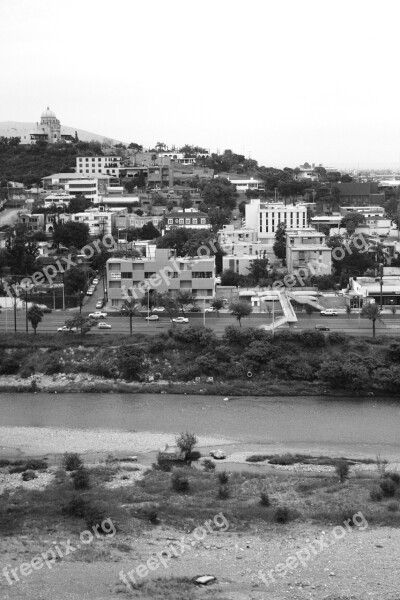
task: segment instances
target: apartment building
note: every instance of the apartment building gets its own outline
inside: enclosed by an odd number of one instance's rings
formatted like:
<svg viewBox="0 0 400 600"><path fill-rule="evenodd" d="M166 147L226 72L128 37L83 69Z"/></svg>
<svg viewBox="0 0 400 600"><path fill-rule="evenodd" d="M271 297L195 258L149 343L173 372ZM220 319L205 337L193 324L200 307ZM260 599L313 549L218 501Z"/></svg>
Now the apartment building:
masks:
<svg viewBox="0 0 400 600"><path fill-rule="evenodd" d="M104 156L86 157L78 156L76 159L76 173L83 174L90 176L94 174L104 174L116 177L119 177L119 170L122 165L122 157L118 156Z"/></svg>
<svg viewBox="0 0 400 600"><path fill-rule="evenodd" d="M129 214L121 214L116 216L115 226L122 229L137 228L141 228L148 223L152 223L154 227L159 228L162 221L163 221L164 217L163 215L152 215L146 216L144 215L140 216L134 213Z"/></svg>
<svg viewBox="0 0 400 600"><path fill-rule="evenodd" d="M214 177L217 177L227 179L236 189L236 191L244 193L248 190L265 191L265 185L263 180L256 179L252 177L248 178L245 178L239 175L228 173L220 173Z"/></svg>
<svg viewBox="0 0 400 600"><path fill-rule="evenodd" d="M157 249L150 256L137 258L110 258L107 262L107 284L109 301L113 307L121 307L125 299L133 298L139 300L146 294L147 290L160 293L169 292L176 295L180 290L190 291L199 301L208 305L212 302L215 292L215 262L213 257L207 258L176 258L170 249Z"/></svg>
<svg viewBox="0 0 400 600"><path fill-rule="evenodd" d="M66 186L72 183L84 183L91 182L93 188L93 182L97 181L97 194L107 194L107 188L110 184L111 176L102 174L94 174L89 178L87 175L78 173L56 173L42 178L43 184L43 188L46 190L51 190L55 191L66 190ZM69 195L71 195L75 192L68 190Z"/></svg>
<svg viewBox="0 0 400 600"><path fill-rule="evenodd" d="M205 213L201 212L193 208L188 209L180 209L172 211L166 216L166 232L174 228L178 228L199 229L210 229L211 227L209 216Z"/></svg>
<svg viewBox="0 0 400 600"><path fill-rule="evenodd" d="M245 211L246 209L245 217L246 227L253 229L258 232L258 238L260 241L264 240L273 243L278 226L281 222L284 224L287 230L292 229L302 229L307 227L307 208L305 204L291 204L285 205L282 203L271 203L263 201L259 199L252 199L249 204L246 204Z"/></svg>
<svg viewBox="0 0 400 600"><path fill-rule="evenodd" d="M38 231L43 229L44 225L44 215L42 214L23 213L18 216L18 224L25 226L27 230L32 231Z"/></svg>
<svg viewBox="0 0 400 600"><path fill-rule="evenodd" d="M312 274L319 275L329 275L332 271L331 248L325 244L326 236L314 230L297 231L288 231L286 235L286 261L289 274L301 268L308 268Z"/></svg>

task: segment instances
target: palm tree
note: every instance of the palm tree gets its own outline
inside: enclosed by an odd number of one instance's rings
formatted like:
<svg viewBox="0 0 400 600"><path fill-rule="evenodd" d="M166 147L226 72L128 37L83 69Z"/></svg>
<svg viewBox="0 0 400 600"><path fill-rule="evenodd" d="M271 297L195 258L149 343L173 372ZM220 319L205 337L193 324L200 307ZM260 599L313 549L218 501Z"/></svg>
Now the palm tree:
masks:
<svg viewBox="0 0 400 600"><path fill-rule="evenodd" d="M374 339L375 337L375 325L377 320L381 322L382 322L381 315L381 311L379 306L378 305L369 303L362 308L361 315L363 317L365 317L372 321L373 335Z"/></svg>
<svg viewBox="0 0 400 600"><path fill-rule="evenodd" d="M124 300L124 302L122 308L123 313L127 316L129 316L130 322L130 334L132 335L133 331L132 326L132 317L138 314L139 304L133 299L130 300Z"/></svg>
<svg viewBox="0 0 400 600"><path fill-rule="evenodd" d="M41 308L35 304L29 308L27 313L27 317L30 322L32 327L34 331L35 336L36 334L37 327L42 320L44 314Z"/></svg>

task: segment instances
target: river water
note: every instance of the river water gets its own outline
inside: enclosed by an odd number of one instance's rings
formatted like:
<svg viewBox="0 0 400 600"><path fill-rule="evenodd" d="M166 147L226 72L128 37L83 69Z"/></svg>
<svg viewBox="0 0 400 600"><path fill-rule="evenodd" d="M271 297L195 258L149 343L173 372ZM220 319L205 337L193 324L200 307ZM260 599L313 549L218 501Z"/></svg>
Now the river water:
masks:
<svg viewBox="0 0 400 600"><path fill-rule="evenodd" d="M0 394L0 427L61 427L79 429L107 429L125 431L146 431L172 433L188 430L200 435L214 435L232 439L245 444L271 446L277 450L286 449L302 451L309 450L339 454L373 456L380 454L386 458L400 458L400 402L386 398L272 397L231 397L227 403L222 397L160 394L36 394Z"/></svg>

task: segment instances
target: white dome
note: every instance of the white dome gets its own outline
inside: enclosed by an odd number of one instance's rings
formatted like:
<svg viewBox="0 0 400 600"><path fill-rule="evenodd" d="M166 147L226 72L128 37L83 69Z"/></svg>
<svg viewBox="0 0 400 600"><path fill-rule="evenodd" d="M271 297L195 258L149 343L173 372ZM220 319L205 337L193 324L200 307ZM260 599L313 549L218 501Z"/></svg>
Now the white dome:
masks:
<svg viewBox="0 0 400 600"><path fill-rule="evenodd" d="M42 113L41 118L56 118L56 116L54 112L47 107L47 109Z"/></svg>

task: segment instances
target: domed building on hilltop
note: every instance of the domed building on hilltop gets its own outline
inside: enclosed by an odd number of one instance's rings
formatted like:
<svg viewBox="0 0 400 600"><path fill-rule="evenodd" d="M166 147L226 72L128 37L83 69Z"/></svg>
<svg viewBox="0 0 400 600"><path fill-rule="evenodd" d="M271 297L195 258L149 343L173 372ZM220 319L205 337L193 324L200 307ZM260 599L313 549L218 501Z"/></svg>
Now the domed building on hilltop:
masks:
<svg viewBox="0 0 400 600"><path fill-rule="evenodd" d="M40 124L36 122L36 129L30 132L31 143L35 142L38 140L43 140L49 143L55 143L62 139L61 132L61 125L54 112L48 107L42 114Z"/></svg>

